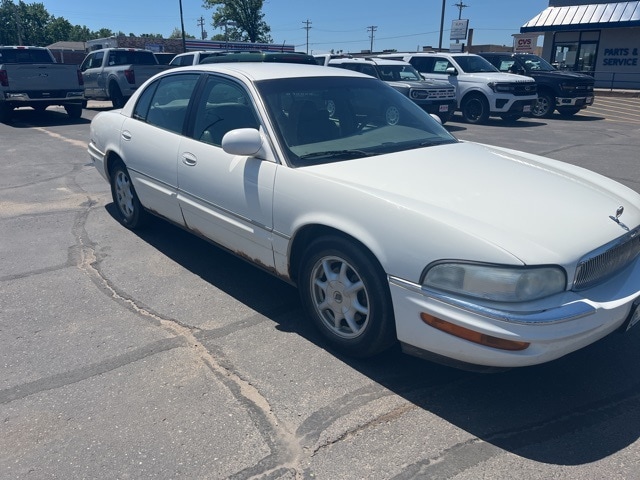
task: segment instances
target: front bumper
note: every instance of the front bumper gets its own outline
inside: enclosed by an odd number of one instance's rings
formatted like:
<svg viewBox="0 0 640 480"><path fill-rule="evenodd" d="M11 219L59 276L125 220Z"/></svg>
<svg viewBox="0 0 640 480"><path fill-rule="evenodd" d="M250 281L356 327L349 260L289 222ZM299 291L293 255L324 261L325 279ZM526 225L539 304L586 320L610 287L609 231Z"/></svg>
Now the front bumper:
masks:
<svg viewBox="0 0 640 480"><path fill-rule="evenodd" d="M491 112L492 115L515 114L525 115L530 113L537 100L537 96L533 98L524 99L504 98L499 98L495 99Z"/></svg>
<svg viewBox="0 0 640 480"><path fill-rule="evenodd" d="M573 108L577 107L580 108L585 108L593 104L594 100L594 95L589 96L575 97L556 97L556 108L568 107Z"/></svg>
<svg viewBox="0 0 640 480"><path fill-rule="evenodd" d="M417 104L427 112L434 114L452 114L456 110L457 106L457 102L455 98L449 100L423 101L425 102L416 101Z"/></svg>
<svg viewBox="0 0 640 480"><path fill-rule="evenodd" d="M455 298L449 295L427 290L414 283L393 277L389 279L394 308L398 338L408 353L421 356L441 357L456 363L505 368L533 365L551 361L591 344L621 327L629 317L635 301L640 300L640 259L608 281L589 290L578 292L566 292L526 305L512 304L506 309L505 304L497 305L474 303L473 299ZM481 334L516 342L526 342L530 345L521 351L508 351L475 343L431 327L421 320L422 312Z"/></svg>

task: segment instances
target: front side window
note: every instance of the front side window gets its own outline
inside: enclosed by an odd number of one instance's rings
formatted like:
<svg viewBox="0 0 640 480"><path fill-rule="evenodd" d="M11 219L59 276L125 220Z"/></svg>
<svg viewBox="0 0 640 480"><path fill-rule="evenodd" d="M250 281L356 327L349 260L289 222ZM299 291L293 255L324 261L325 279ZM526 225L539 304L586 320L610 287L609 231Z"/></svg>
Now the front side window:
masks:
<svg viewBox="0 0 640 480"><path fill-rule="evenodd" d="M193 137L197 140L214 145L220 146L224 135L231 130L242 128L259 128L259 121L249 96L244 87L227 79L210 74L206 82L198 103L195 107L195 117Z"/></svg>
<svg viewBox="0 0 640 480"><path fill-rule="evenodd" d="M197 82L199 78L199 74L179 74L165 76L148 86L137 101L133 114L134 118L144 121L154 126L180 134L182 134L188 106Z"/></svg>

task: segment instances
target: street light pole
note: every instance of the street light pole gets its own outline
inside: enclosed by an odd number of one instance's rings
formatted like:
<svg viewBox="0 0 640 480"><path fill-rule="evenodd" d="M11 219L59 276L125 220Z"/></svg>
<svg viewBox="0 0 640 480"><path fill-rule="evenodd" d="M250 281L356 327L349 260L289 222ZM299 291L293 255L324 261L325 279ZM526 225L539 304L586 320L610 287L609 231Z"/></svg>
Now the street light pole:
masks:
<svg viewBox="0 0 640 480"><path fill-rule="evenodd" d="M441 19L440 26L439 45L438 50L442 52L442 46L443 30L444 26L445 10L445 6L446 0L442 1Z"/></svg>

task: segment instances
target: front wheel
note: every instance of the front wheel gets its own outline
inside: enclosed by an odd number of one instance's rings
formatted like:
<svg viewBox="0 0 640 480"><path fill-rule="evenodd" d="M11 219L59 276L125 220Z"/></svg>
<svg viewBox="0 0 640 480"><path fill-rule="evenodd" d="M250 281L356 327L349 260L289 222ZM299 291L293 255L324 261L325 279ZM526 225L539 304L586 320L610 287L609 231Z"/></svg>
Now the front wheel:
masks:
<svg viewBox="0 0 640 480"><path fill-rule="evenodd" d="M117 218L122 225L132 230L140 227L144 225L148 215L138 198L133 185L129 174L126 168L122 162L118 161L111 174L111 188L112 196L117 212Z"/></svg>
<svg viewBox="0 0 640 480"><path fill-rule="evenodd" d="M385 275L382 269L364 249L353 242L338 236L317 238L308 248L301 266L298 284L303 304L319 330L331 346L342 353L356 357L368 357L387 349L396 341L395 324L391 298Z"/></svg>
<svg viewBox="0 0 640 480"><path fill-rule="evenodd" d="M548 94L543 93L538 95L538 100L535 102L531 111L531 116L538 118L550 118L554 112L555 106L555 101L554 97Z"/></svg>
<svg viewBox="0 0 640 480"><path fill-rule="evenodd" d="M461 107L462 116L467 123L474 124L479 124L486 123L490 114L488 101L481 95L477 94L473 94L463 100Z"/></svg>

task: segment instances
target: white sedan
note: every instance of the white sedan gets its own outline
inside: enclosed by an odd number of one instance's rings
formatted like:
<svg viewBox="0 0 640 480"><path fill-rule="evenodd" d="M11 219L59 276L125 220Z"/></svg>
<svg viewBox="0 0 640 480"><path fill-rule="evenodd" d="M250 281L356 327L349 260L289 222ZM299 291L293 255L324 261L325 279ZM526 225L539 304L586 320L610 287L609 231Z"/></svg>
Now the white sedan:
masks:
<svg viewBox="0 0 640 480"><path fill-rule="evenodd" d="M122 109L99 113L91 123L89 153L100 174L109 182L120 222L129 229L140 228L151 212L225 248L298 287L306 310L331 347L349 355L370 356L399 341L405 352L461 366L515 367L548 362L592 343L616 330L625 331L640 320L640 194L607 178L575 166L517 151L459 141L414 103L379 80L345 70L306 65L249 63L198 65L169 70L147 81Z"/></svg>

